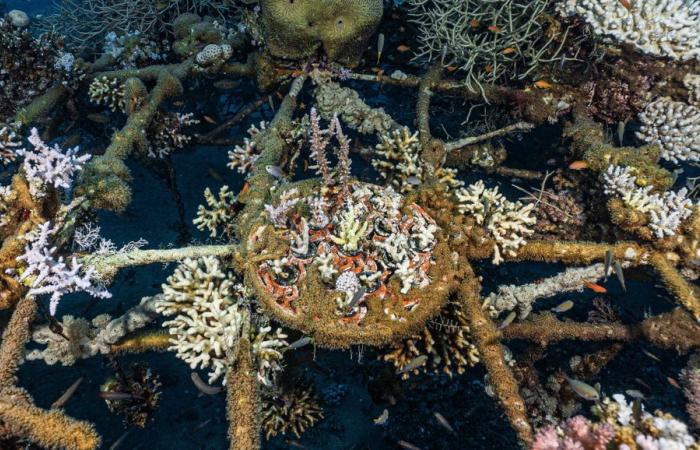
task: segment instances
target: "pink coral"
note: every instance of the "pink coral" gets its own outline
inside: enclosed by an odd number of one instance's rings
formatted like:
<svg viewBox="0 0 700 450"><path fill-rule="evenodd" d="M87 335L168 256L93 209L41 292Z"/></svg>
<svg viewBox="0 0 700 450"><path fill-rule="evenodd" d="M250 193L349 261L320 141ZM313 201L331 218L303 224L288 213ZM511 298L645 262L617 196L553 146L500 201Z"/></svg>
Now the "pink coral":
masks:
<svg viewBox="0 0 700 450"><path fill-rule="evenodd" d="M579 415L569 419L561 426L561 434L557 432L556 428L552 426L545 427L538 432L532 445L531 450L605 450L608 443L614 438L614 430L611 425L606 423L594 425L589 420L584 417Z"/></svg>

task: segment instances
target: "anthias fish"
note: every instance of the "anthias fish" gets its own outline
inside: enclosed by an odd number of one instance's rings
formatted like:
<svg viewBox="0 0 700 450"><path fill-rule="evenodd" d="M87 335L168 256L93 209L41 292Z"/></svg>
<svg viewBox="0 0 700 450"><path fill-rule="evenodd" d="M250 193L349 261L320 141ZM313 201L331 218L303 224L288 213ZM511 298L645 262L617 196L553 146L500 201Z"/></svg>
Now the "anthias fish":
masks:
<svg viewBox="0 0 700 450"><path fill-rule="evenodd" d="M600 399L600 395L599 391L592 386L582 381L566 377L567 382L573 391L580 397L586 400L593 401L597 401Z"/></svg>

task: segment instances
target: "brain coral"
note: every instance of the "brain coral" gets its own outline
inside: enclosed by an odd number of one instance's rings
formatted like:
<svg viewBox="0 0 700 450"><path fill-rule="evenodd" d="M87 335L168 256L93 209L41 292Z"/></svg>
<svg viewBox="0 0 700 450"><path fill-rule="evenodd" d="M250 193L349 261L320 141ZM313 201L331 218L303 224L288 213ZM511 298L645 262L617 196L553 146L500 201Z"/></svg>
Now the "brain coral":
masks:
<svg viewBox="0 0 700 450"><path fill-rule="evenodd" d="M261 4L263 29L267 45L273 56L288 59L299 59L311 56L321 48L331 60L350 65L357 62L368 40L380 22L383 12L383 0L263 0Z"/></svg>

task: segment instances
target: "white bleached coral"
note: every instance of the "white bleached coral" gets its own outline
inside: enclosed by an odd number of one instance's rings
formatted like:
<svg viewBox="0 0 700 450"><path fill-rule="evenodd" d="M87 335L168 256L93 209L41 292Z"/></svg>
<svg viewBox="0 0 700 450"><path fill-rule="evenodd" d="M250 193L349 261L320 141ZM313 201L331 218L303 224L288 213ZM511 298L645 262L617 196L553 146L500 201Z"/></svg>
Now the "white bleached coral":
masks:
<svg viewBox="0 0 700 450"><path fill-rule="evenodd" d="M629 1L611 0L566 0L561 7L561 13L568 15L578 15L592 28L594 33L614 43L631 45L642 53L682 61L693 59L700 59L700 2L693 0L633 0Z"/></svg>
<svg viewBox="0 0 700 450"><path fill-rule="evenodd" d="M17 151L21 146L21 140L11 126L0 126L0 163L7 164L15 160L17 155Z"/></svg>
<svg viewBox="0 0 700 450"><path fill-rule="evenodd" d="M569 268L556 275L534 283L519 285L500 285L496 291L488 295L483 302L483 307L487 308L491 317L496 318L500 313L517 309L521 320L526 318L530 313L536 300L574 291L583 292L585 281L595 282L604 276L604 264L595 264L590 266L578 268Z"/></svg>
<svg viewBox="0 0 700 450"><path fill-rule="evenodd" d="M416 186L422 183L428 171L420 155L422 148L419 143L418 132L413 133L406 127L379 134L379 142L376 146L375 155L371 162L373 167L378 171L383 178L401 193L409 192ZM435 175L437 179L447 190L463 186L463 182L456 179L457 171L451 168L441 167L435 170Z"/></svg>
<svg viewBox="0 0 700 450"><path fill-rule="evenodd" d="M700 74L689 73L684 76L683 83L686 88L689 92L689 102L696 106L700 105Z"/></svg>
<svg viewBox="0 0 700 450"><path fill-rule="evenodd" d="M34 349L28 352L26 360L43 360L50 365L60 363L65 366L73 365L77 360L91 357L100 354L109 354L111 345L115 343L128 334L144 327L153 321L157 316L154 306L159 296L144 297L139 304L131 308L123 315L113 320L108 314L102 314L89 321L83 318L65 315L60 322L61 335L52 330L48 324L41 325L36 328L31 336L35 342L47 346L42 349Z"/></svg>
<svg viewBox="0 0 700 450"><path fill-rule="evenodd" d="M638 117L641 123L640 131L636 133L637 137L646 142L659 145L662 150L661 158L676 163L683 161L700 161L700 111L697 107L673 100L667 97L662 97L647 105Z"/></svg>
<svg viewBox="0 0 700 450"><path fill-rule="evenodd" d="M386 133L379 134L380 141L377 145L375 153L378 157L371 160L373 167L379 171L380 175L394 186L399 192L404 193L410 191L417 180L422 180L423 169L420 159L420 146L418 138L418 132L413 133L406 127Z"/></svg>
<svg viewBox="0 0 700 450"><path fill-rule="evenodd" d="M300 200L298 189L291 189L282 194L282 195L277 206L270 204L265 205L265 210L270 220L276 228L285 228L288 220L288 215L291 210Z"/></svg>
<svg viewBox="0 0 700 450"><path fill-rule="evenodd" d="M209 383L213 383L226 374L236 344L244 333L249 333L258 367L258 377L261 383L270 385L276 371L281 370L281 350L287 346L286 337L279 329L271 333L272 328L264 324L257 327L251 324L250 301L242 284L236 282L232 275L225 272L218 259L210 256L199 259L185 259L163 286L163 298L158 301L155 308L160 314L176 316L163 324L172 336L170 349L176 351L176 355L189 364L191 368L210 368Z"/></svg>
<svg viewBox="0 0 700 450"><path fill-rule="evenodd" d="M198 207L197 216L193 222L199 230L210 230L210 237L216 237L219 229L223 230L223 234L230 235L232 231L233 221L235 214L233 207L237 199L236 195L230 191L228 186L224 184L219 191L218 198L213 194L209 188L205 188L204 195L209 209L200 204Z"/></svg>
<svg viewBox="0 0 700 450"><path fill-rule="evenodd" d="M456 190L455 194L458 200L460 213L468 214L474 217L478 225L484 226L495 241L493 263L500 264L503 260L503 255L515 256L518 248L526 243L525 236L532 234L536 219L533 213L534 204L523 205L520 201L511 202L498 192L498 187L487 190L482 180L469 186Z"/></svg>
<svg viewBox="0 0 700 450"><path fill-rule="evenodd" d="M610 165L604 175L605 193L609 195L619 196L626 206L645 214L649 221L648 226L658 238L675 235L679 227L685 219L689 218L692 214L694 206L692 200L687 197L688 192L686 188L682 188L678 192L670 191L659 193L652 193L653 186L636 187L636 178L629 167Z"/></svg>
<svg viewBox="0 0 700 450"><path fill-rule="evenodd" d="M15 153L24 157L23 168L25 175L30 187L30 193L35 197L42 197L48 187L70 189L73 175L82 169L82 165L90 159L90 155L77 156L78 146L64 151L56 145L50 147L42 141L34 127L28 140L33 146L33 150L20 149Z"/></svg>
<svg viewBox="0 0 700 450"><path fill-rule="evenodd" d="M202 67L206 67L225 62L232 56L232 49L230 45L226 44L208 44L196 55L195 60L198 65Z"/></svg>
<svg viewBox="0 0 700 450"><path fill-rule="evenodd" d="M253 168L255 161L259 158L260 150L256 148L257 144L255 138L260 132L266 129L266 122L260 121L259 128L253 125L247 130L249 137L244 138L244 146L236 145L233 150L228 152L229 162L226 166L232 170L236 169L239 173L244 174L248 172Z"/></svg>
<svg viewBox="0 0 700 450"><path fill-rule="evenodd" d="M50 222L45 222L26 236L28 243L23 254L16 259L24 266L18 279L30 288L28 294L33 296L46 295L51 295L50 304L50 314L54 315L61 297L66 294L76 292L86 292L95 297L102 298L108 298L112 296L100 285L97 272L92 266L85 267L74 258L67 264L62 256L56 257L57 248L53 246L52 241L55 234L59 231L57 227L52 227Z"/></svg>
<svg viewBox="0 0 700 450"><path fill-rule="evenodd" d="M96 104L104 104L112 111L125 111L126 107L124 96L124 90L122 84L115 78L110 78L103 76L94 79L89 85L88 94L92 102Z"/></svg>

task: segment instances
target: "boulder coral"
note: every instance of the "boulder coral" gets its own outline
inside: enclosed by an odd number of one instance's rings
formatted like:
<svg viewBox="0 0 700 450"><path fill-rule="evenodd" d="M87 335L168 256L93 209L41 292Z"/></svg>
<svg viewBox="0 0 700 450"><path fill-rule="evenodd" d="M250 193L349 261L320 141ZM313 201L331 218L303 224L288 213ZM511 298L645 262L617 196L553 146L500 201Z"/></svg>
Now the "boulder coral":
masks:
<svg viewBox="0 0 700 450"><path fill-rule="evenodd" d="M321 50L332 60L351 66L358 61L369 38L378 26L383 14L383 2L379 0L263 0L261 4L263 29L267 48L274 57L288 59L300 59L308 57Z"/></svg>

